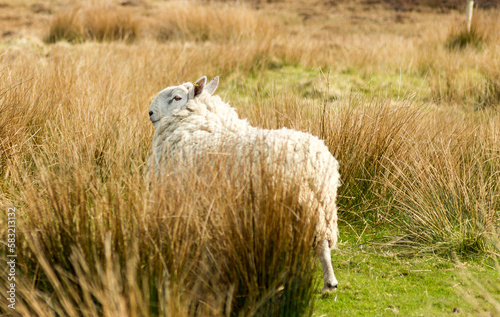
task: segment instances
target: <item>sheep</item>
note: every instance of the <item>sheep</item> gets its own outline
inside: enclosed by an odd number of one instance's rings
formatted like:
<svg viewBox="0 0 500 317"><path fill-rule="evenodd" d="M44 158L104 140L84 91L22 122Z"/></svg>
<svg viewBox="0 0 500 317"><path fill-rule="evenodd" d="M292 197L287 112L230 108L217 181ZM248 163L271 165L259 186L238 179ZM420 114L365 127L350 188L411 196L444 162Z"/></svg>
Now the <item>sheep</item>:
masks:
<svg viewBox="0 0 500 317"><path fill-rule="evenodd" d="M317 217L315 250L322 266L324 283L323 292L330 292L336 290L338 282L335 276L331 261L331 250L336 247L338 237L336 200L337 190L340 185L340 178L337 161L329 151L324 142L311 134L285 128L277 130L269 130L253 127L244 119L240 119L235 110L218 96L213 95L218 85L219 77L215 78L206 85L207 79L205 75L193 83L185 83L181 85L168 87L161 91L153 100L149 109L150 120L155 128L153 139L152 152L147 165L148 179L159 178L162 173L162 161L167 156L181 155L186 161L198 155L217 150L221 143L232 145L231 151L240 160L265 160L265 164L261 164L266 170L279 175L284 186L297 185L292 183L300 179L299 204L313 208ZM252 177L258 177L256 172Z"/></svg>

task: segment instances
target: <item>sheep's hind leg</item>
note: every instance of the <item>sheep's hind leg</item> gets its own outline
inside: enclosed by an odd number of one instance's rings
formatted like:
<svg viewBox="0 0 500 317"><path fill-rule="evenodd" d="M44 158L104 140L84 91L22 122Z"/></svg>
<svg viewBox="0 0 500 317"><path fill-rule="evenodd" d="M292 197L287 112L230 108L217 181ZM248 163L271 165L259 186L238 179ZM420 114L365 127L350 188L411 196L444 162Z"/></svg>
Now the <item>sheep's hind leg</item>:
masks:
<svg viewBox="0 0 500 317"><path fill-rule="evenodd" d="M322 290L322 293L331 292L337 289L338 282L335 276L332 265L331 260L331 251L328 244L328 240L323 240L317 247L316 252L322 266L324 283L324 286Z"/></svg>

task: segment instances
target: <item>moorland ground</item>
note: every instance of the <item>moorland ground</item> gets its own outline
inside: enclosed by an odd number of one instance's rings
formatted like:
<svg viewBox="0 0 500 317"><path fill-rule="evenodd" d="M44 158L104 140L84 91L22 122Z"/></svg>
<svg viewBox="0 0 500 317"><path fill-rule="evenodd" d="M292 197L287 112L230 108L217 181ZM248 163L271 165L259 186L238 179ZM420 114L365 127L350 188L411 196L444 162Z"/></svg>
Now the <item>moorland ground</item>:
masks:
<svg viewBox="0 0 500 317"><path fill-rule="evenodd" d="M2 258L8 262L8 209L16 207L16 311L8 308L8 265L0 267L1 312L6 314L47 316L254 315L387 316L500 315L499 240L500 180L500 13L494 5L477 7L470 32L465 30L463 2L343 1L191 2L142 0L120 1L7 1L0 2L0 188ZM320 295L318 280L321 274L309 248L313 238L311 226L304 223L292 195L279 188L264 188L274 198L256 202L253 188L230 185L231 172L215 168L203 171L213 180L208 183L195 175L170 180L163 189L149 189L143 177L153 132L146 112L154 95L164 87L196 79L203 75L222 77L218 93L255 126L267 128L287 127L319 135L339 161L343 183L339 193L340 243L332 257L340 288L335 294Z"/></svg>

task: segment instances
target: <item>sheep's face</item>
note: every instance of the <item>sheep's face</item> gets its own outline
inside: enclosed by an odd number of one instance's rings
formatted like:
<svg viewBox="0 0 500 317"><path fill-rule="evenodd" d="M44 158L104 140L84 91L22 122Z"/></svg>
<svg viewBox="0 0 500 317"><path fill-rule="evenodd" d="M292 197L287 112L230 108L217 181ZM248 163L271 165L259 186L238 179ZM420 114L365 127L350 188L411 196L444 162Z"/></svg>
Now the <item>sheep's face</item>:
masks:
<svg viewBox="0 0 500 317"><path fill-rule="evenodd" d="M203 76L194 83L185 83L181 85L168 87L161 91L154 99L149 109L150 120L156 129L161 119L166 116L171 115L175 109L181 109L185 107L188 102L199 95L204 91L212 95L215 91L218 85L219 77L216 77L206 85L207 77Z"/></svg>
<svg viewBox="0 0 500 317"><path fill-rule="evenodd" d="M194 98L194 85L191 83L187 83L179 86L174 86L166 88L159 93L155 98L150 106L149 111L150 119L155 128L161 119L166 116L171 115L175 109L181 109L185 107L189 100Z"/></svg>

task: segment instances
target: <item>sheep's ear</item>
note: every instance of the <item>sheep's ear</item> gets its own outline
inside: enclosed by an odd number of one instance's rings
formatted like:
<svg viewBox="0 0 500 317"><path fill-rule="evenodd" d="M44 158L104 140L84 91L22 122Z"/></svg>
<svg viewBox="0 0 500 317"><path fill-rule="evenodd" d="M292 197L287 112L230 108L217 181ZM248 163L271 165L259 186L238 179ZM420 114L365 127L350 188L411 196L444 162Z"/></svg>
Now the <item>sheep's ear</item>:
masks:
<svg viewBox="0 0 500 317"><path fill-rule="evenodd" d="M214 93L218 86L219 80L219 76L217 76L214 78L206 85L205 89L211 96Z"/></svg>
<svg viewBox="0 0 500 317"><path fill-rule="evenodd" d="M195 97L201 94L203 91L204 90L207 79L207 78L208 77L204 76L200 78L194 83L194 97Z"/></svg>

